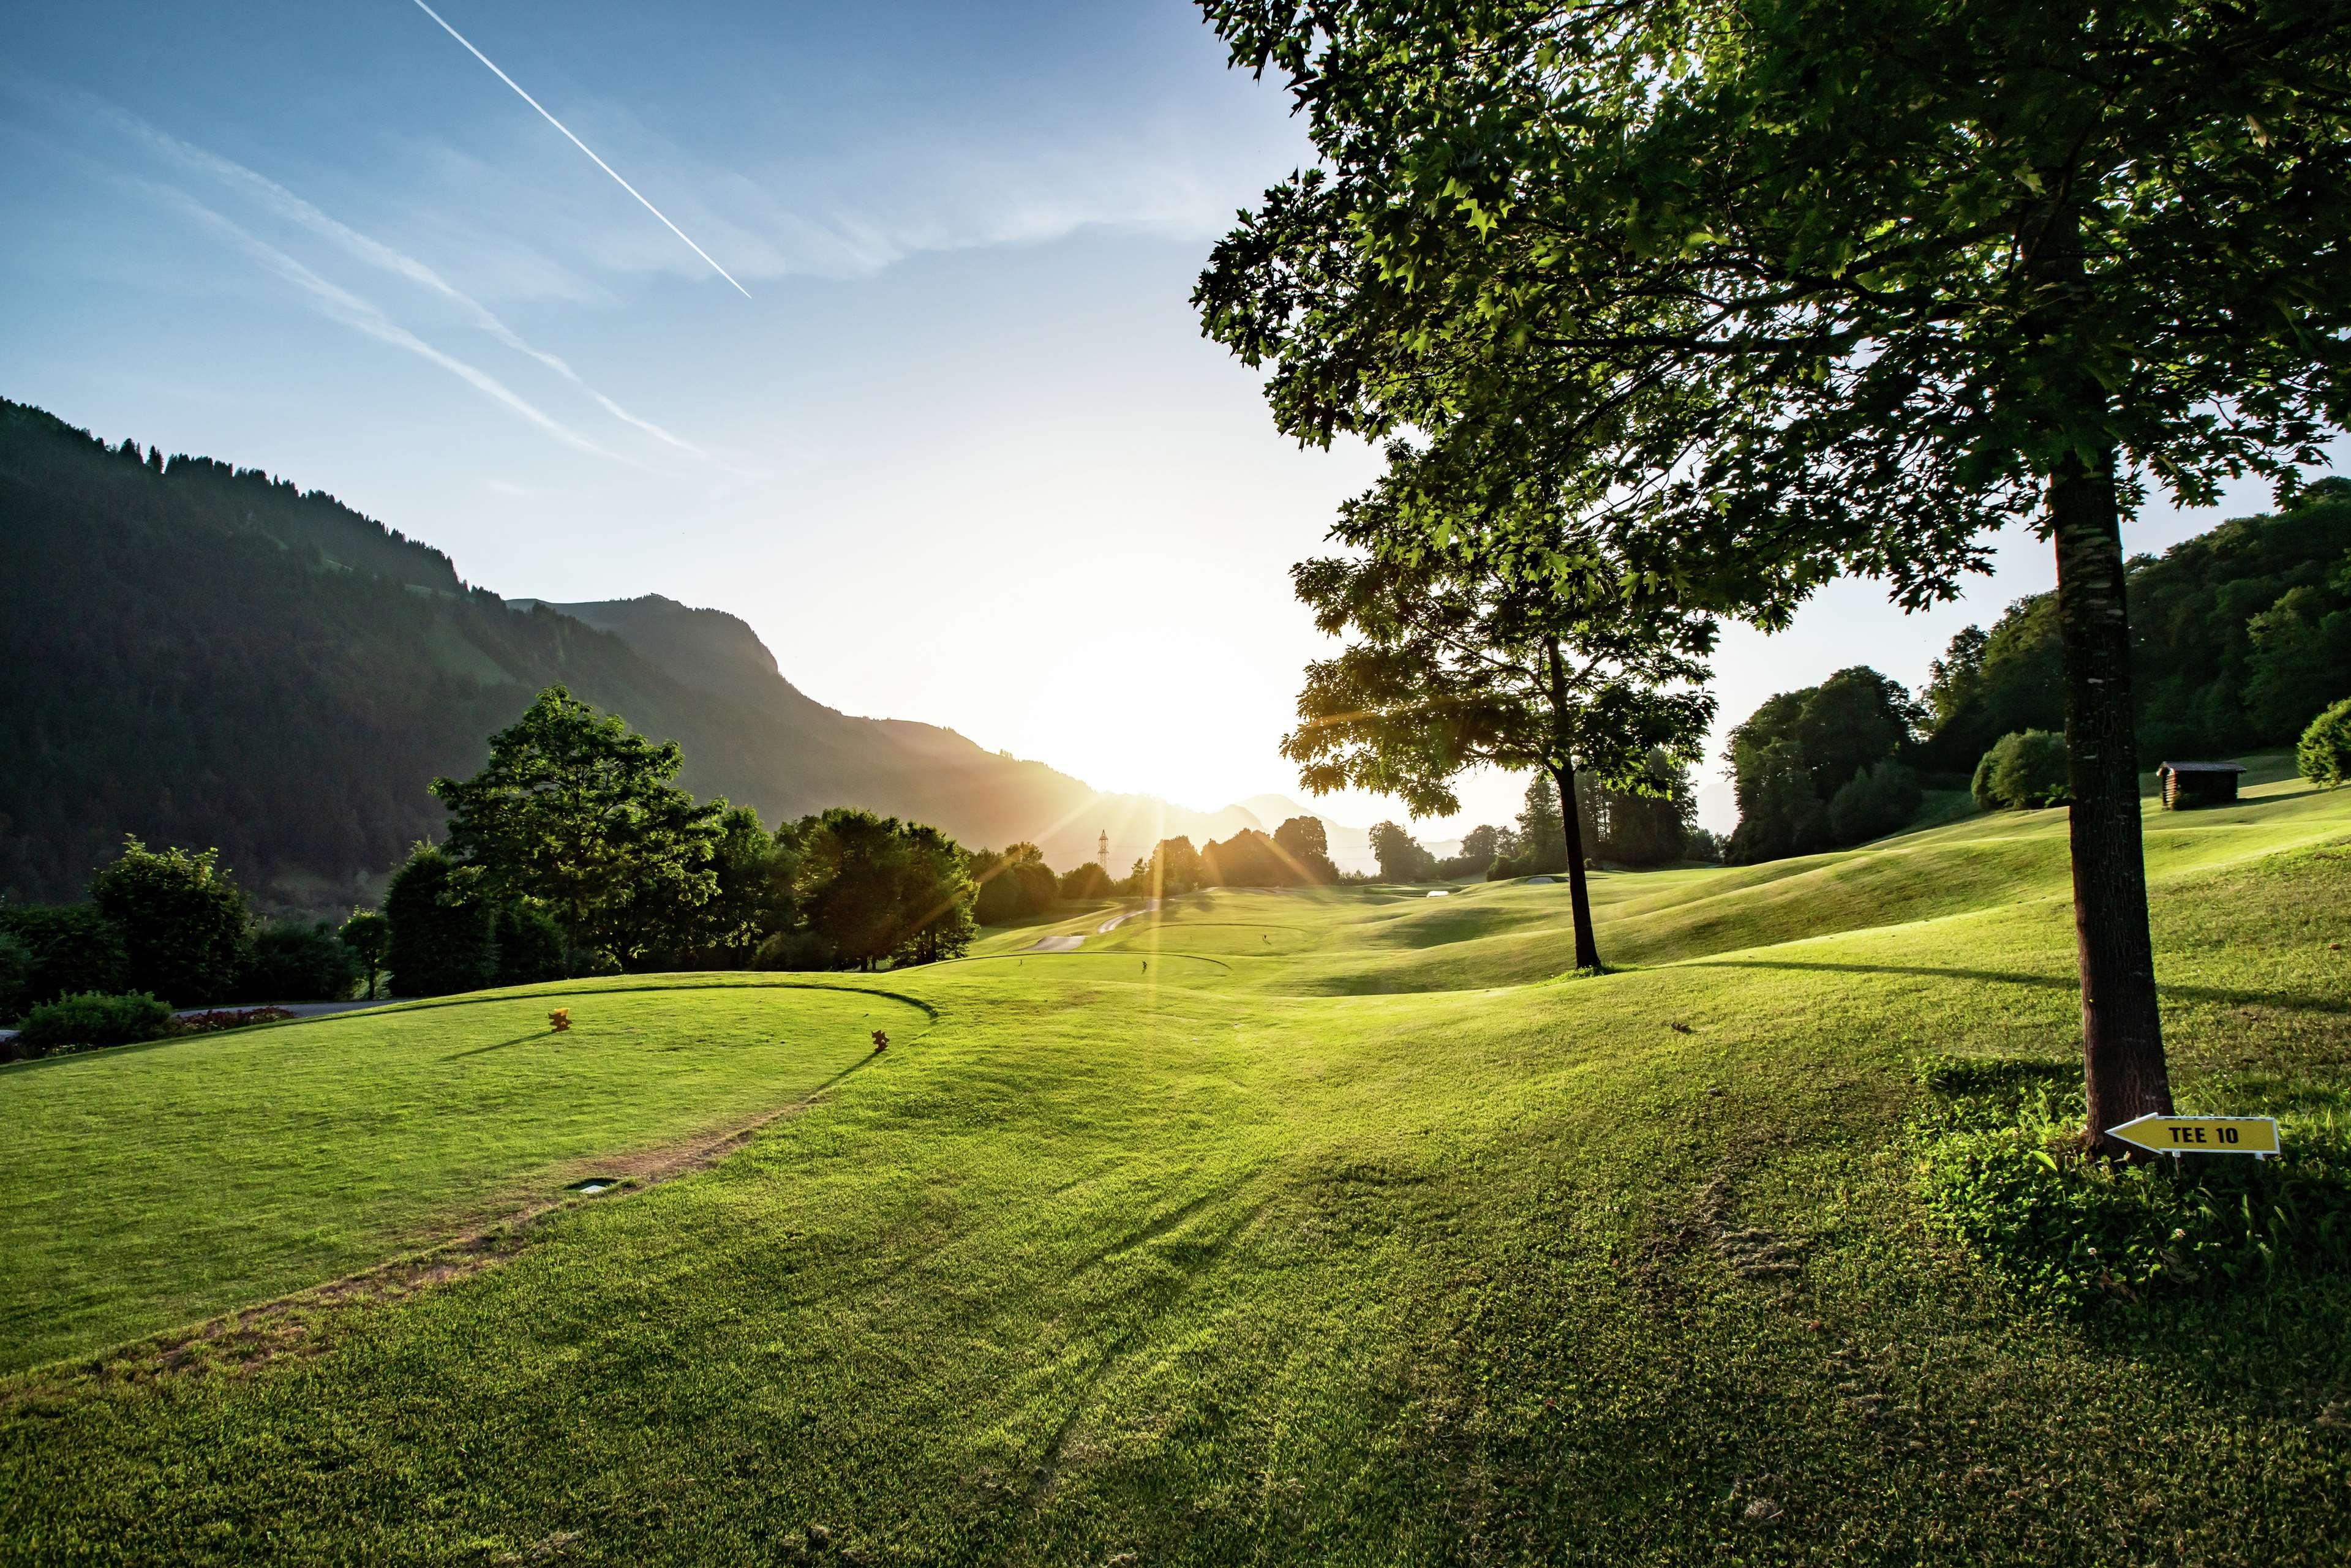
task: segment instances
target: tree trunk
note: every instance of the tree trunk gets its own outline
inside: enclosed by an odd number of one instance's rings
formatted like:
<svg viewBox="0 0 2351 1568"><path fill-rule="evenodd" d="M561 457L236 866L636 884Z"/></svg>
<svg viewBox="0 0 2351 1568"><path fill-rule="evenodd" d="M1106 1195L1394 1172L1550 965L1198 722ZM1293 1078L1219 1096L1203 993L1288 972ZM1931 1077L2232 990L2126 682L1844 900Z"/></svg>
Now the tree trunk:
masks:
<svg viewBox="0 0 2351 1568"><path fill-rule="evenodd" d="M2105 1130L2145 1114L2172 1113L2154 971L2143 853L2128 625L2113 449L2110 445L2095 460L2070 455L2049 479L2046 503L2056 554L2058 609L2066 685L2065 708L2071 794L2070 839L2090 1139L2095 1151L2115 1156L2133 1153Z"/></svg>
<svg viewBox="0 0 2351 1568"><path fill-rule="evenodd" d="M1597 970L1601 966L1597 952L1585 871L1585 859L1579 810L1575 793L1575 769L1570 761L1551 769L1561 798L1574 934L1577 970Z"/></svg>

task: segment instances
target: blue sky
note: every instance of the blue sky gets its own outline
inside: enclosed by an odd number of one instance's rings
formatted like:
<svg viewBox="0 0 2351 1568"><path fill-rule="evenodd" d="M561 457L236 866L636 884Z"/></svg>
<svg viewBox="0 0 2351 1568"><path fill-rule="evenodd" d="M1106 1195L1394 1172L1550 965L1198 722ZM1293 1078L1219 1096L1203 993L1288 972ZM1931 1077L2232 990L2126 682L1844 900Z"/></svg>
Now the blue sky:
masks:
<svg viewBox="0 0 2351 1568"><path fill-rule="evenodd" d="M458 0L434 7L742 284L745 298L408 0L341 6L77 5L13 17L0 105L0 391L99 432L271 469L447 549L467 578L511 595L575 601L655 592L743 615L803 690L846 711L931 720L1109 787L1156 792L1200 808L1296 784L1276 752L1301 665L1321 645L1285 577L1374 465L1360 449L1303 454L1272 432L1251 375L1199 338L1186 296L1209 246L1238 208L1301 160L1304 143L1280 89L1227 70L1213 36L1178 0L1073 5L648 5ZM1906 619L1870 583L1838 584L1779 638L1732 632L1718 669L1726 725L1767 695L1862 662L1915 684L1953 630L2051 580L2043 546L2018 538L1963 605ZM2220 512L2186 519L2158 507L2127 541L2152 550L2267 497L2250 486ZM1470 821L1507 815L1522 781L1495 778L1464 791ZM1360 824L1387 812L1383 801L1341 798L1322 809Z"/></svg>

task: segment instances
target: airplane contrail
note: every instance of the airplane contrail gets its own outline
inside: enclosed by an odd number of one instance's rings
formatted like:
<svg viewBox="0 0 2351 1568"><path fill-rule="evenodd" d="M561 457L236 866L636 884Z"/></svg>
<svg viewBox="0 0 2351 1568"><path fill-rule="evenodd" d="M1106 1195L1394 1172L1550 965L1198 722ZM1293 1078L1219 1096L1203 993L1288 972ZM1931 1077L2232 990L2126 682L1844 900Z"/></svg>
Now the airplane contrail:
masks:
<svg viewBox="0 0 2351 1568"><path fill-rule="evenodd" d="M568 445L595 455L626 463L632 461L585 438L536 407L486 372L441 350L398 324L371 302L335 285L197 200L174 188L141 180L132 182L217 233L278 276L307 292L325 315L377 340L423 358L463 380Z"/></svg>
<svg viewBox="0 0 2351 1568"><path fill-rule="evenodd" d="M278 183L235 162L182 141L111 105L101 104L101 111L120 127L185 164L255 195L277 214L317 233L360 259L437 294L465 311L478 328L508 347L541 363L576 385L612 416L700 459L710 455L699 446L625 409L586 381L563 358L531 345L486 307L456 287L424 263L343 224Z"/></svg>
<svg viewBox="0 0 2351 1568"><path fill-rule="evenodd" d="M414 0L423 11L487 68L683 241L726 281L749 299L748 291L689 236L507 75L423 0Z"/></svg>

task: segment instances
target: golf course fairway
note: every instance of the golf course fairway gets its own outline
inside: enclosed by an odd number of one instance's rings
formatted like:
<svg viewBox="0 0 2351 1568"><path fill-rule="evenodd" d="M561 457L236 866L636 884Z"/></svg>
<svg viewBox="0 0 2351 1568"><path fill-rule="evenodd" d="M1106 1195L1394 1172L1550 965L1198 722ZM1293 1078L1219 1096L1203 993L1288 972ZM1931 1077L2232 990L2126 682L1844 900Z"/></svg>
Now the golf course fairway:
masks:
<svg viewBox="0 0 2351 1568"><path fill-rule="evenodd" d="M1514 883L1200 893L1102 933L1111 905L988 936L967 960L874 976L700 975L576 981L0 1068L0 1550L9 1562L566 1563L2341 1563L2351 1540L2351 1281L2296 1272L2195 1296L2068 1311L2025 1297L1927 1225L1917 1194L1917 1063L1934 1053L2065 1062L2080 1040L2064 811L1973 816L1831 856L1593 879L1606 975L1570 977L1566 887ZM2233 807L2147 816L2158 978L2181 1109L2280 1115L2288 1140L2351 1117L2351 791L2317 791L2270 768Z"/></svg>

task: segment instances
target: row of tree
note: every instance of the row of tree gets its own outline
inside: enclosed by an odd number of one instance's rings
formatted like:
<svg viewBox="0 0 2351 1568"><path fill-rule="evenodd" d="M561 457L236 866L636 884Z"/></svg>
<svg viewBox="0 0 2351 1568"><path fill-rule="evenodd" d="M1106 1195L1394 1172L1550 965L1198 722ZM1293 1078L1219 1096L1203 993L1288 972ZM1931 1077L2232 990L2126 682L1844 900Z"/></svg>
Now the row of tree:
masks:
<svg viewBox="0 0 2351 1568"><path fill-rule="evenodd" d="M2292 744L2315 714L2340 696L2351 664L2351 480L2330 478L2313 484L2294 505L2273 514L2235 519L2126 567L2133 624L2132 674L2137 737L2143 760L2220 757ZM2043 593L2018 601L1988 630L1971 625L1955 635L1920 694L1918 766L1940 772L1965 772L2003 736L2033 729L2062 730L2064 721L2064 658L2055 597Z"/></svg>
<svg viewBox="0 0 2351 1568"><path fill-rule="evenodd" d="M2056 597L2043 593L2016 601L1989 631L1970 625L1955 635L1915 698L1894 680L1866 666L1840 671L1818 685L1773 696L1732 732L1727 753L1741 816L1728 857L1741 863L1843 847L1900 829L1917 810L1922 786L1970 787L1983 806L2064 804L2072 795L2064 732L2065 685ZM2236 519L2126 567L2134 603L2133 686L2138 694L2136 729L2145 760L2208 758L2293 743L2351 678L2351 479L2322 479L2281 513Z"/></svg>
<svg viewBox="0 0 2351 1568"><path fill-rule="evenodd" d="M1195 848L1187 835L1161 840L1148 856L1136 859L1127 876L1111 890L1134 896L1164 897L1210 887L1275 887L1332 885L1346 880L1329 856L1326 828L1318 818L1301 816L1284 821L1271 835L1256 829L1239 829L1230 838Z"/></svg>
<svg viewBox="0 0 2351 1568"><path fill-rule="evenodd" d="M350 995L363 970L361 956L325 924L261 923L214 851L152 850L135 838L89 880L87 903L66 905L0 905L0 1020L69 995L143 993L180 1008L242 1001L331 999Z"/></svg>
<svg viewBox="0 0 2351 1568"><path fill-rule="evenodd" d="M938 829L841 807L768 830L752 809L695 799L674 783L683 759L675 743L655 744L553 686L514 725L492 737L488 762L469 779L436 779L431 788L449 812L446 843L421 845L394 876L386 899L392 979L403 995L428 995L583 973L684 968L862 968L935 961L966 952L975 934L973 859ZM1025 866L993 861L982 870L1018 889Z"/></svg>
<svg viewBox="0 0 2351 1568"><path fill-rule="evenodd" d="M1595 863L1641 869L1717 858L1720 851L1712 835L1697 826L1695 796L1688 773L1663 751L1656 751L1636 789L1616 787L1587 771L1577 774L1578 836ZM1451 881L1481 876L1489 880L1568 873L1568 838L1556 789L1549 772L1540 772L1530 781L1523 808L1512 825L1480 825L1466 833L1456 854L1439 859L1400 824L1384 821L1369 835L1384 882Z"/></svg>

